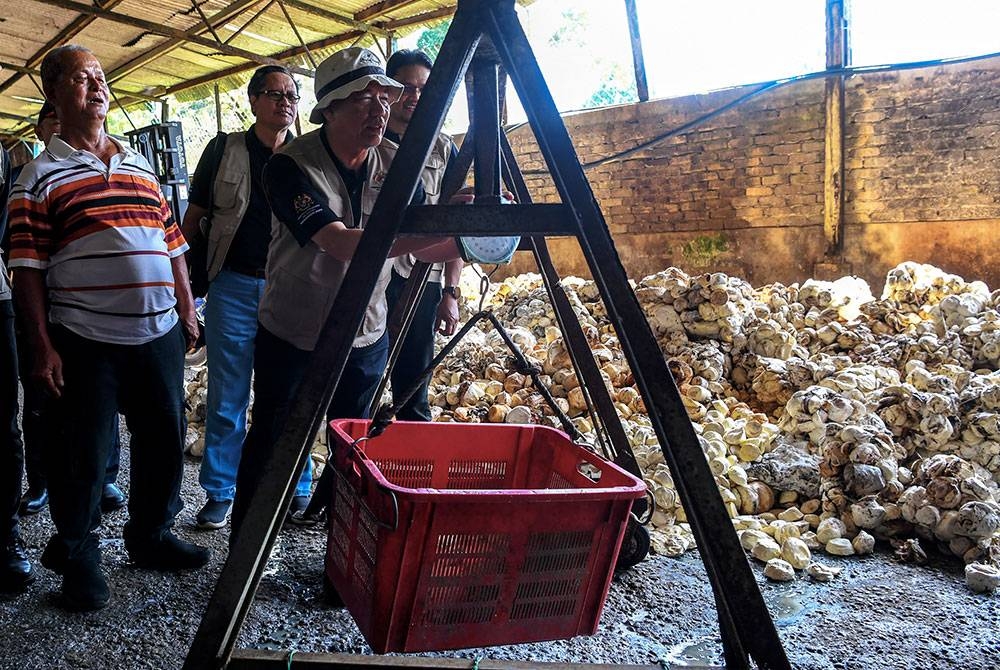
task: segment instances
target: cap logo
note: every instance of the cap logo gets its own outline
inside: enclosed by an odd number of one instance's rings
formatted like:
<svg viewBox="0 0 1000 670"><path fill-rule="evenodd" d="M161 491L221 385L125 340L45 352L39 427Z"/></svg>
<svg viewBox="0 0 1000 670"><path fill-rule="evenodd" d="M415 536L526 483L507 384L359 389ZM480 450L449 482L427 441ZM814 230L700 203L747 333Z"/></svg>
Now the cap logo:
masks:
<svg viewBox="0 0 1000 670"><path fill-rule="evenodd" d="M366 50L360 54L359 59L360 64L372 66L376 66L381 67L381 61L373 52Z"/></svg>

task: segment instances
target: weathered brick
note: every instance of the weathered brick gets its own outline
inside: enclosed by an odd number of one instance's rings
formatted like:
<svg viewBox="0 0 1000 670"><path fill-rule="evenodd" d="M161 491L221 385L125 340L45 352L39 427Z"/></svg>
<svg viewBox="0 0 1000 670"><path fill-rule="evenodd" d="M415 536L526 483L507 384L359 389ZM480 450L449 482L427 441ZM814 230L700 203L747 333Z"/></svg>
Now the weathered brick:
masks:
<svg viewBox="0 0 1000 670"><path fill-rule="evenodd" d="M668 138L638 155L586 173L617 235L677 231L735 231L762 226L816 227L815 249L822 250L823 193L825 136L822 80L800 82L761 94L694 129ZM866 73L846 81L844 155L844 218L848 226L916 222L1000 220L1000 66L1000 58L971 64L910 71ZM733 89L709 94L575 114L564 119L582 160L603 158L684 123L743 95L748 89ZM544 169L542 158L528 128L510 134L519 165L525 170ZM549 176L527 175L532 195L540 202L559 198ZM886 244L884 249L903 248L897 244ZM670 245L664 245L664 256L671 254ZM772 254L764 253L770 267ZM848 239L865 240L860 234Z"/></svg>

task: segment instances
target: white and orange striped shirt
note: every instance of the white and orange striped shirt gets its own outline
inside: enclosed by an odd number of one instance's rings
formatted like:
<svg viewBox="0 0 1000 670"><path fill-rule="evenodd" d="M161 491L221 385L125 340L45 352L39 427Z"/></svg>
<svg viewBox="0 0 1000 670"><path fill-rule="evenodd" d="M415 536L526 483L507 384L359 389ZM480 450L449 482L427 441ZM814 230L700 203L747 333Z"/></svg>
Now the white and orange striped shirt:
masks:
<svg viewBox="0 0 1000 670"><path fill-rule="evenodd" d="M171 258L182 255L188 248L148 162L137 152L116 142L120 149L108 166L90 152L74 149L55 135L38 157L26 166L12 189L9 204L11 235L10 267L45 270L49 301L49 321L63 326L84 338L116 344L141 344L162 336L178 323Z"/></svg>

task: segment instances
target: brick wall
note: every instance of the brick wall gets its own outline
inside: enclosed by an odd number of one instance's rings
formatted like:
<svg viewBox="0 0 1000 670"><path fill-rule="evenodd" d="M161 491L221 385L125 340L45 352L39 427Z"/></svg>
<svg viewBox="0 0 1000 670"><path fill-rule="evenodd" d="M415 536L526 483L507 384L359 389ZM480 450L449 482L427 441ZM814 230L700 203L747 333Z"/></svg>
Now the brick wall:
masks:
<svg viewBox="0 0 1000 670"><path fill-rule="evenodd" d="M1000 275L991 248L1000 214L1000 59L914 70L858 75L846 81L845 112L844 255L826 259L823 224L824 85L821 80L802 81L764 91L701 124L623 160L590 169L586 172L631 277L639 277L673 264L690 272L718 270L739 274L756 285L858 273L878 290L887 270L904 259L928 262L1000 289ZM593 161L635 146L747 95L753 86L707 94L578 113L564 117L581 162ZM508 134L536 202L559 201L553 183L539 171L545 167L530 129L526 125ZM555 239L549 242L562 274L587 274L576 241ZM532 270L530 259L518 258L513 271Z"/></svg>

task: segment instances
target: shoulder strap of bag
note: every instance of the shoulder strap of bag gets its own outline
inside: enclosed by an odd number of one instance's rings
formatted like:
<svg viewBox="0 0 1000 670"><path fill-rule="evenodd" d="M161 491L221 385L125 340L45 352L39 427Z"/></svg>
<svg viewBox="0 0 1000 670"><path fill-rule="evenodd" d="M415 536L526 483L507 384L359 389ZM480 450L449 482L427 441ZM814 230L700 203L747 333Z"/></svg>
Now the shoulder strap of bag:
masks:
<svg viewBox="0 0 1000 670"><path fill-rule="evenodd" d="M214 198L215 182L224 154L229 134L223 131L219 131L216 137L216 141L212 158L211 185L208 203L208 214L206 224L206 233L211 224L212 215L214 204Z"/></svg>

